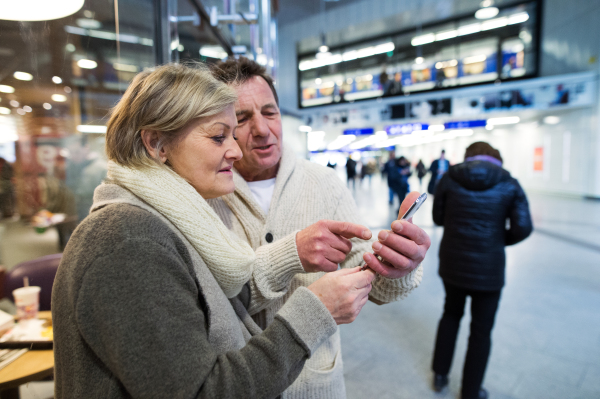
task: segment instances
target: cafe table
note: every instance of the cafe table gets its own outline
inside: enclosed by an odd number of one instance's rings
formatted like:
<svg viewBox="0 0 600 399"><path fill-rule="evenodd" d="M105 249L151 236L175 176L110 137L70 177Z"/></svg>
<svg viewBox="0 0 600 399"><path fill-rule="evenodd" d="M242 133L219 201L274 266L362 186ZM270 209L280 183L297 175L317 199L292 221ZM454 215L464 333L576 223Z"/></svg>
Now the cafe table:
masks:
<svg viewBox="0 0 600 399"><path fill-rule="evenodd" d="M42 380L53 375L54 369L54 359L53 350L30 350L1 370L0 371L0 399L10 399L19 398L19 386L29 382ZM51 311L39 312L39 319L51 319Z"/></svg>

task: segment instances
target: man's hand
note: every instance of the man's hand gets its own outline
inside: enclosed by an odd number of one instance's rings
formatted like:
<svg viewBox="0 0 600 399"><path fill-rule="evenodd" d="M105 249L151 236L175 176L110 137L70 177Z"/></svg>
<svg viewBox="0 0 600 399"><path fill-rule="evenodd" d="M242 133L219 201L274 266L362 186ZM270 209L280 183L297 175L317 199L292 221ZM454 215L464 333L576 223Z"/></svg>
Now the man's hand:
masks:
<svg viewBox="0 0 600 399"><path fill-rule="evenodd" d="M341 269L334 272L328 273L307 287L310 290L320 299L327 308L338 325L351 323L355 320L365 303L367 302L372 282L375 277L375 273L371 270L360 271L360 267Z"/></svg>
<svg viewBox="0 0 600 399"><path fill-rule="evenodd" d="M406 275L416 268L423 260L431 244L429 237L422 229L417 226L412 224L412 218L408 220L397 220L393 222L391 231L383 230L378 235L378 241L374 242L372 246L375 253L383 258L385 263L379 261L375 255L370 253L364 253L363 258L371 269L385 277L390 278L400 278ZM404 214L420 194L417 192L411 192L405 198L400 208L399 217Z"/></svg>
<svg viewBox="0 0 600 399"><path fill-rule="evenodd" d="M370 239L373 236L369 229L361 225L345 222L329 220L321 220L296 234L296 244L299 256L303 267L306 272L330 272L338 270L338 263L343 262L352 248L350 238Z"/></svg>

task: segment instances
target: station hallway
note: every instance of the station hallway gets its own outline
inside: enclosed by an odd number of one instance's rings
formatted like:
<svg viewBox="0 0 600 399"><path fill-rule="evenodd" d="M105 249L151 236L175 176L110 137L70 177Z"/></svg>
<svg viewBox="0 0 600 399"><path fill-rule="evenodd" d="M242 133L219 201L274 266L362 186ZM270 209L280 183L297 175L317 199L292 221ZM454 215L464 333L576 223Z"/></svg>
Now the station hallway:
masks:
<svg viewBox="0 0 600 399"><path fill-rule="evenodd" d="M523 242L507 249L507 276L492 336L492 351L483 385L494 399L567 399L600 398L600 274L600 202L571 199L528 193L535 231ZM424 276L420 287L400 302L379 306L369 302L353 324L342 326L342 347L348 399L378 398L387 399L458 398L469 327L469 301L462 321L451 371L449 389L439 395L431 389L431 360L437 325L442 312L444 293L442 282L437 273L437 253L444 229L434 226L431 217L431 196L413 219L431 236L432 245L424 263ZM387 206L387 185L375 175L370 190L367 179L353 191L363 220L375 233L388 226L395 217L397 205ZM419 188L416 178L411 184L411 191Z"/></svg>

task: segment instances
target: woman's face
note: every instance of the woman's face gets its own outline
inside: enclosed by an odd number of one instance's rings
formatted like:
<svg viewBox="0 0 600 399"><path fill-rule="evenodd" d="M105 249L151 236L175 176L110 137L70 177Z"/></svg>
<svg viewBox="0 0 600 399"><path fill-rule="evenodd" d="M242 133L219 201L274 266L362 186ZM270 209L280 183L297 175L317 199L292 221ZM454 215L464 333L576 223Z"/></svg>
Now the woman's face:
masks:
<svg viewBox="0 0 600 399"><path fill-rule="evenodd" d="M235 131L237 123L234 106L232 105L218 115L192 120L183 128L182 135L183 139L176 143L172 147L167 149L167 158L174 171L187 180L198 192L204 199L216 198L233 192L234 188L232 168L234 162L242 159L242 153L235 139Z"/></svg>

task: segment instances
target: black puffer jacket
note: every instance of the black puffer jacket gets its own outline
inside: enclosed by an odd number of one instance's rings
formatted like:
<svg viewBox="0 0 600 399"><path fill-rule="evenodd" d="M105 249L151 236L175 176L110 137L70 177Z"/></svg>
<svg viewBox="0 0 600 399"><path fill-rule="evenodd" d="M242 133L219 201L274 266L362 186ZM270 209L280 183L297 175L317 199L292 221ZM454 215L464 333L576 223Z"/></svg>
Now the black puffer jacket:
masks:
<svg viewBox="0 0 600 399"><path fill-rule="evenodd" d="M499 290L503 287L505 278L505 246L515 244L525 239L532 231L532 223L527 199L517 180L511 177L510 173L502 168L486 161L472 161L452 166L440 181L437 187L433 207L433 219L436 224L445 226L439 253L440 264L439 273L443 280L451 284L468 289L487 291Z"/></svg>

